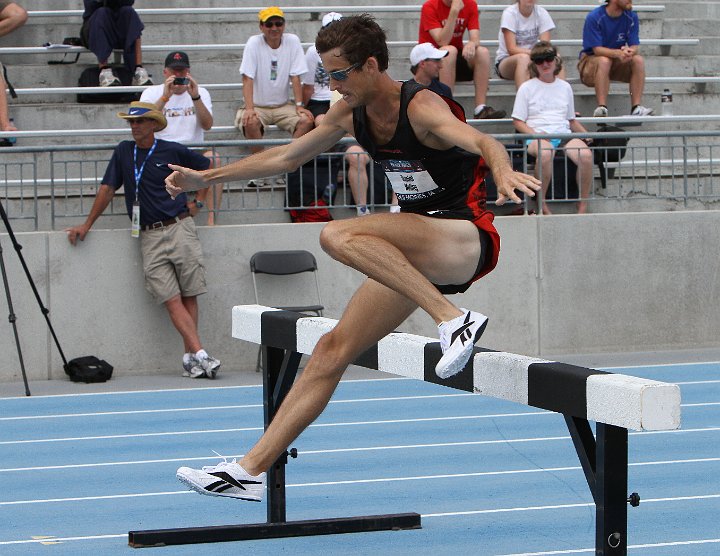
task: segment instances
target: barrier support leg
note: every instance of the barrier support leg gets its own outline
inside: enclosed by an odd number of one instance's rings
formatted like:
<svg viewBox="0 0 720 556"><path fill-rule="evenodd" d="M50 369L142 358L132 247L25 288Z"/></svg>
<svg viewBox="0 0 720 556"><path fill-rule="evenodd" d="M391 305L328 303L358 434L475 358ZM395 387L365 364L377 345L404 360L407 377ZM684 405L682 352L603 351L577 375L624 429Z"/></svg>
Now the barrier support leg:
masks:
<svg viewBox="0 0 720 556"><path fill-rule="evenodd" d="M297 457L297 451L293 449L281 456L267 472L267 523L136 531L129 531L129 545L133 548L232 541L377 531L415 529L421 528L421 516L416 513L393 514L321 519L286 522L285 468L288 456ZM294 382L302 355L292 351L262 346L263 366L263 398L265 429L269 426L279 407Z"/></svg>
<svg viewBox="0 0 720 556"><path fill-rule="evenodd" d="M626 429L597 422L595 438L587 420L565 415L565 419L596 506L596 556L627 556L627 505L629 501L627 495L628 473L628 433ZM632 494L639 499L637 494Z"/></svg>

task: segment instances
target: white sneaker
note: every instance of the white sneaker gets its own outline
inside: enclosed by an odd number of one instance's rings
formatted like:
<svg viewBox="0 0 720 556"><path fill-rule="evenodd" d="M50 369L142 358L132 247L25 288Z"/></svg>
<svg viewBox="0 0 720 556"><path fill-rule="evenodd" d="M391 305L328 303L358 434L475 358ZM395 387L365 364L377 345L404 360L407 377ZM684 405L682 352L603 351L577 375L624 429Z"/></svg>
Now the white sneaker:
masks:
<svg viewBox="0 0 720 556"><path fill-rule="evenodd" d="M652 108L648 108L641 105L638 105L632 110L631 115L634 116L649 116L653 115L654 111Z"/></svg>
<svg viewBox="0 0 720 556"><path fill-rule="evenodd" d="M149 75L147 71L144 67L136 67L134 75L132 81L132 86L141 86L152 85L153 82Z"/></svg>
<svg viewBox="0 0 720 556"><path fill-rule="evenodd" d="M202 359L197 360L197 364L203 371L204 375L211 379L215 378L219 370L221 365L220 361L210 356Z"/></svg>
<svg viewBox="0 0 720 556"><path fill-rule="evenodd" d="M268 180L264 178L258 178L250 180L249 180L247 184L248 187L257 188L269 185Z"/></svg>
<svg viewBox="0 0 720 556"><path fill-rule="evenodd" d="M284 177L285 176L277 176L274 181L276 185L286 185L286 181Z"/></svg>
<svg viewBox="0 0 720 556"><path fill-rule="evenodd" d="M358 206L356 210L357 212L357 216L366 216L371 214L371 210L366 206Z"/></svg>
<svg viewBox="0 0 720 556"><path fill-rule="evenodd" d="M205 466L199 470L181 466L176 473L177 478L191 489L201 494L213 496L231 497L243 500L260 502L264 496L266 477L264 472L257 476L249 475L234 459L230 462L224 461L215 466Z"/></svg>
<svg viewBox="0 0 720 556"><path fill-rule="evenodd" d="M604 106L597 106L593 113L593 117L607 117L609 113L608 108Z"/></svg>
<svg viewBox="0 0 720 556"><path fill-rule="evenodd" d="M436 367L436 373L440 378L445 379L455 375L463 369L472 355L474 343L481 337L488 322L488 317L480 313L461 308L463 314L450 321L441 323L439 327L440 342L443 355Z"/></svg>
<svg viewBox="0 0 720 556"><path fill-rule="evenodd" d="M201 378L206 376L204 368L200 366L199 362L193 355L188 362L183 362L183 377L197 378Z"/></svg>
<svg viewBox="0 0 720 556"><path fill-rule="evenodd" d="M99 74L99 87L120 86L121 84L120 79L113 73L112 69L108 67L101 70Z"/></svg>

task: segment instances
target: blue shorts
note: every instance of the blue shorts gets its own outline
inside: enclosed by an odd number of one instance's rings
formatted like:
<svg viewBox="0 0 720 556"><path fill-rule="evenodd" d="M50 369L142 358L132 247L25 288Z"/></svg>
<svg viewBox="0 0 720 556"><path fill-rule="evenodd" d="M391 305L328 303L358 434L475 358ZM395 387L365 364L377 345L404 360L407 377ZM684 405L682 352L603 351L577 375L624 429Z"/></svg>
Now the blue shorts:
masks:
<svg viewBox="0 0 720 556"><path fill-rule="evenodd" d="M554 138L552 139L541 139L550 142L553 148L556 149L561 145L562 141L563 140L559 139ZM538 141L538 139L527 139L529 140L525 140L525 145L526 147L530 146L531 143Z"/></svg>

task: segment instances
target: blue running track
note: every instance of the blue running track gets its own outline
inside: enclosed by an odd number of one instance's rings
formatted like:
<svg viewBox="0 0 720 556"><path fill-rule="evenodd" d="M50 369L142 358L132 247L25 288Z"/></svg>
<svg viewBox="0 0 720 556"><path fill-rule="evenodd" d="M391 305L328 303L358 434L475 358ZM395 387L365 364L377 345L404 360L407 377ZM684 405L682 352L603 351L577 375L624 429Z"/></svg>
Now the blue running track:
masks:
<svg viewBox="0 0 720 556"><path fill-rule="evenodd" d="M147 549L141 553L224 555L232 553L314 555L507 555L594 554L594 525L593 501L561 415L406 379L343 381L324 415L293 444L301 454L288 465L288 520L409 512L422 513L423 529ZM203 466L218 461L212 451L235 458L252 445L262 432L261 386L222 387L221 378L209 388L0 399L0 552L3 556L48 554L52 556L138 554L127 545L127 531L134 530L265 522L265 504L201 496L186 490L174 477L179 465ZM629 490L641 493L642 504L629 510L629 554L653 556L720 555L720 363L614 368L616 372L681 384L683 405L681 431L630 433Z"/></svg>

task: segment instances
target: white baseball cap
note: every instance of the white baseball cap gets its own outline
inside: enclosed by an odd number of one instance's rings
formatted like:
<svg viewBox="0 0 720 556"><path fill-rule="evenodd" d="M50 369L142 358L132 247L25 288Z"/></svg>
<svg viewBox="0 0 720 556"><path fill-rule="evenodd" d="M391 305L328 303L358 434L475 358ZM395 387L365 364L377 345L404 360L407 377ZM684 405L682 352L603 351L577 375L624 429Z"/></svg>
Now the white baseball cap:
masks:
<svg viewBox="0 0 720 556"><path fill-rule="evenodd" d="M338 20L342 19L342 14L335 12L328 12L322 19L322 26L323 28L327 26L331 23Z"/></svg>
<svg viewBox="0 0 720 556"><path fill-rule="evenodd" d="M409 56L411 65L414 66L427 59L441 59L448 55L448 51L435 48L431 43L425 42L417 45L412 49Z"/></svg>

